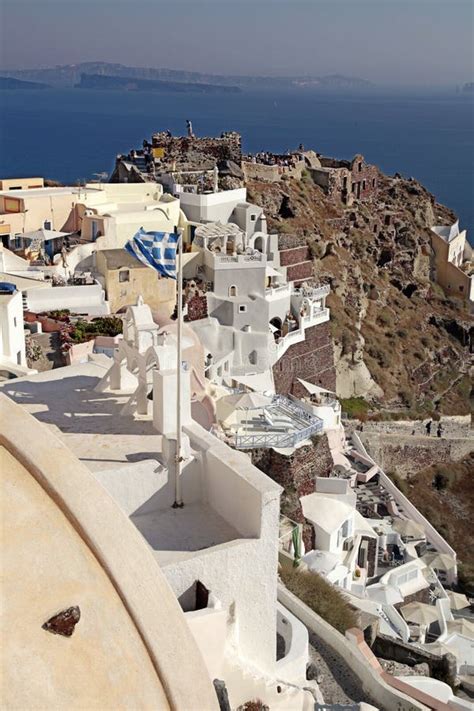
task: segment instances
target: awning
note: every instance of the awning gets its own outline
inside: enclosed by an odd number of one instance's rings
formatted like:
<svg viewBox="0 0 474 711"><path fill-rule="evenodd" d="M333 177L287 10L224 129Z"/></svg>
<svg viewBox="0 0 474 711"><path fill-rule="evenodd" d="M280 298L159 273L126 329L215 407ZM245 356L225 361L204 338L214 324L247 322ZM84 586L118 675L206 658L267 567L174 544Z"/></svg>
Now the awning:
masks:
<svg viewBox="0 0 474 711"><path fill-rule="evenodd" d="M327 390L299 378L298 380L305 388L310 394L328 394L336 396L335 392Z"/></svg>
<svg viewBox="0 0 474 711"><path fill-rule="evenodd" d="M267 265L266 268L266 276L269 277L278 277L282 279L284 279L283 275L272 267Z"/></svg>
<svg viewBox="0 0 474 711"><path fill-rule="evenodd" d="M19 233L20 237L43 242L44 241L50 241L48 240L63 238L72 234L71 232L63 232L45 228L41 228L34 231L23 233L24 234Z"/></svg>
<svg viewBox="0 0 474 711"><path fill-rule="evenodd" d="M263 373L241 376L232 375L232 379L248 387L257 392L269 392L274 393L275 390L274 385L272 372L270 370Z"/></svg>

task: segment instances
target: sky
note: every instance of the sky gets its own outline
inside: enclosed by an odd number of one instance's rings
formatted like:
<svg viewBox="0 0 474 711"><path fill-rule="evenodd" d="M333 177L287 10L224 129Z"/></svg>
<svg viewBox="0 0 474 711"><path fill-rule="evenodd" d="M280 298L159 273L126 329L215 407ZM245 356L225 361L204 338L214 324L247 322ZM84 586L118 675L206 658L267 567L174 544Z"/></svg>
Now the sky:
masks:
<svg viewBox="0 0 474 711"><path fill-rule="evenodd" d="M99 60L137 66L165 67L216 73L272 75L313 75L342 74L364 78L378 84L443 86L473 81L474 0L0 0L2 33L0 68L28 68Z"/></svg>

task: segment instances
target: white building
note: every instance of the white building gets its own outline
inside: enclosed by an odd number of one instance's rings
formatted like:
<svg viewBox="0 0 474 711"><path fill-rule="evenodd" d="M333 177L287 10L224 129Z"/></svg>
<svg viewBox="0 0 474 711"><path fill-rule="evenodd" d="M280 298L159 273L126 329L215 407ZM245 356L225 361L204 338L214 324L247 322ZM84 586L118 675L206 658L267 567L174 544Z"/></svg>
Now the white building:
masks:
<svg viewBox="0 0 474 711"><path fill-rule="evenodd" d="M22 298L21 292L15 289L12 293L0 286L0 370L4 370L15 375L22 375L28 372L25 351L25 341L23 311Z"/></svg>
<svg viewBox="0 0 474 711"><path fill-rule="evenodd" d="M290 346L304 340L306 329L329 320L329 311L324 304L330 287L296 287L286 280L285 269L279 266L278 236L256 231L250 236L234 224L212 223L196 227L191 254L186 255L184 274L185 278L205 283L208 317L191 323L208 353L207 377L216 382L229 381L233 377L268 372Z"/></svg>
<svg viewBox="0 0 474 711"><path fill-rule="evenodd" d="M305 518L313 525L315 537L314 551L306 551L303 561L309 568L323 575L331 582L350 591L357 592L363 591L368 578L374 576L377 557L377 535L369 524L356 509L356 496L350 487L350 482L344 479L316 477L316 492L300 498ZM369 541L373 541L373 551L369 552Z"/></svg>
<svg viewBox="0 0 474 711"><path fill-rule="evenodd" d="M474 303L474 276L473 251L467 239L466 230L459 231L459 220L452 225L433 226L432 230L431 241L434 257L434 279L449 293Z"/></svg>
<svg viewBox="0 0 474 711"><path fill-rule="evenodd" d="M183 461L180 482L184 508L174 508L176 465L176 353L174 339L159 336L148 307L139 304L128 311L121 355L114 362L104 356L94 356L88 363L57 369L5 384L4 391L43 421L56 426L57 434L103 485L142 534L178 598L212 678L225 678L233 708L252 698L264 698L274 709L309 709L314 700L307 692L285 685L287 681L301 684L307 660L307 645L292 648L291 665L276 659L276 625L291 624L292 615L277 615L277 566L280 487L253 466L245 454L231 450L196 423L190 416L190 370L182 370ZM153 414L133 415L132 403L142 402L140 383L147 393L149 373L153 384ZM294 640L301 639L302 629L295 620ZM87 387L76 387L78 382L87 383Z"/></svg>

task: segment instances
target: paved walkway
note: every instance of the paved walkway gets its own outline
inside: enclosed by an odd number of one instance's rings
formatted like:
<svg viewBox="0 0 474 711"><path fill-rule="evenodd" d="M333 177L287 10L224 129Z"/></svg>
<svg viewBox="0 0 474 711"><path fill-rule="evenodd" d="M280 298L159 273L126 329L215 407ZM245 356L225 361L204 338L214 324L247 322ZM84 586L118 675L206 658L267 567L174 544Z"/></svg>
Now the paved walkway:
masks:
<svg viewBox="0 0 474 711"><path fill-rule="evenodd" d="M323 695L325 703L353 704L361 702L370 703L377 707L376 703L370 699L363 690L360 682L344 659L334 652L318 637L310 631L309 636L309 649L310 659L316 668L315 678Z"/></svg>

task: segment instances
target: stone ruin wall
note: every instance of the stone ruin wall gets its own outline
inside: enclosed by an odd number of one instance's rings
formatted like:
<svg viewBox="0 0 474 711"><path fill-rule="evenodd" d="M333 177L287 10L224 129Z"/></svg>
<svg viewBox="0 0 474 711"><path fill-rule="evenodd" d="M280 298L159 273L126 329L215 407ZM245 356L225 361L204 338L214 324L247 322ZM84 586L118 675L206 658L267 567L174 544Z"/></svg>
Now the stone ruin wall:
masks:
<svg viewBox="0 0 474 711"><path fill-rule="evenodd" d="M336 391L336 370L334 364L333 342L331 332L330 323L326 322L312 327L306 330L304 341L291 346L278 362L273 366L273 370L276 392L280 394L291 394L299 398L307 396L307 392L298 380L300 378L332 391Z"/></svg>
<svg viewBox="0 0 474 711"><path fill-rule="evenodd" d="M246 181L251 180L257 180L265 182L279 182L284 176L299 179L301 179L303 172L306 168L306 164L304 160L299 160L293 166L273 165L266 165L262 163L255 163L243 160L241 166L244 173L244 177Z"/></svg>
<svg viewBox="0 0 474 711"><path fill-rule="evenodd" d="M240 166L242 157L241 142L241 135L235 132L222 133L219 138L211 137L193 137L183 136L179 137L169 136L164 133L153 134L152 141L153 148L162 148L164 154L162 160L166 162L175 161L179 163L193 164L199 167L207 160L212 163L223 161L233 161Z"/></svg>
<svg viewBox="0 0 474 711"><path fill-rule="evenodd" d="M469 455L473 450L473 439L464 437L447 439L427 436L372 433L363 431L358 435L372 458L379 463L383 471L393 471L403 477L436 464L449 464L454 461L458 461Z"/></svg>

